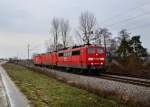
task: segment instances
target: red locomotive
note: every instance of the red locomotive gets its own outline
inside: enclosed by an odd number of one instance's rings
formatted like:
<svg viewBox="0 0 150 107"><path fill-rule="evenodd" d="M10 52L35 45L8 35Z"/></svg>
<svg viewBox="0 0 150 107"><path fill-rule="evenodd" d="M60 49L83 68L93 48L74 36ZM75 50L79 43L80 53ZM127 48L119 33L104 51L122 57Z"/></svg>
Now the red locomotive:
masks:
<svg viewBox="0 0 150 107"><path fill-rule="evenodd" d="M34 64L38 65L53 66L69 68L84 70L89 70L94 71L92 70L98 71L102 70L105 66L106 62L105 61L106 57L106 53L105 52L104 47L96 45L83 45L83 46L70 48L62 50L55 52L51 52L43 54L40 54L33 56L33 60Z"/></svg>

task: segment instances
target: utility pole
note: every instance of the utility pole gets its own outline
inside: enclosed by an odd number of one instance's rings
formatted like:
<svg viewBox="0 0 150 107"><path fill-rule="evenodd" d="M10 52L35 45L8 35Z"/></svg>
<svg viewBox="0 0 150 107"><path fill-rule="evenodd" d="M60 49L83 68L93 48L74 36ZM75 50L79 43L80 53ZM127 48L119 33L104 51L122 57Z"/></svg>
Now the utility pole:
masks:
<svg viewBox="0 0 150 107"><path fill-rule="evenodd" d="M28 59L29 61L30 53L30 44L27 45L28 55Z"/></svg>
<svg viewBox="0 0 150 107"><path fill-rule="evenodd" d="M103 34L104 39L104 43L105 53L107 53L107 49L106 42L106 36L107 35Z"/></svg>

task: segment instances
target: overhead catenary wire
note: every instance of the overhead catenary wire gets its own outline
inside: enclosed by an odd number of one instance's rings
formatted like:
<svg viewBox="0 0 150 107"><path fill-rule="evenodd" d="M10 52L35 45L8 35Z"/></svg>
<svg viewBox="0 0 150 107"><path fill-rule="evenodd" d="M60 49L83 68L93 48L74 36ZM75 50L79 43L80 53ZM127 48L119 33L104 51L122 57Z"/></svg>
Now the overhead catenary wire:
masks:
<svg viewBox="0 0 150 107"><path fill-rule="evenodd" d="M122 12L118 14L113 16L114 17L111 17L103 21L100 22L105 23L106 23L110 21L112 21L112 19L120 17L125 15L127 15L123 13L125 12ZM150 1L147 2L139 6L134 7L130 9L128 9L126 13L137 10L138 9L141 7L145 6L146 5L150 4Z"/></svg>
<svg viewBox="0 0 150 107"><path fill-rule="evenodd" d="M150 27L150 23L143 25L134 27L127 30L134 30L146 27Z"/></svg>
<svg viewBox="0 0 150 107"><path fill-rule="evenodd" d="M120 23L125 22L127 22L138 18L141 17L145 16L150 14L150 11L146 11L148 12L142 13L142 14L131 17L128 18L117 22L109 25L105 25L108 27L115 26Z"/></svg>
<svg viewBox="0 0 150 107"><path fill-rule="evenodd" d="M130 29L129 25L130 26L134 26L132 27L131 28L132 28L135 26L139 26L138 22L139 24L139 20L141 22L140 20L145 21L146 19L145 18L147 17L142 17L145 19L140 19L133 21L131 19L131 22L125 23L121 23L120 26L122 28L126 28L127 27L128 28L129 27ZM150 16L150 14L146 14L149 16ZM147 18L149 18L148 16ZM144 16L145 16L145 15L144 14ZM114 30L114 27L113 28Z"/></svg>
<svg viewBox="0 0 150 107"><path fill-rule="evenodd" d="M112 27L118 25L116 26L120 25L119 26L121 25L121 27L123 23L123 26L131 25L132 22L135 22L135 19L139 19L143 17L145 18L149 16L147 15L150 15L150 11L147 10L146 12L140 14L140 13L136 15L133 16L129 16L129 13L127 18L127 14L124 13L122 14L126 14L124 16L126 15L126 19L120 20L114 23L107 24L106 27L109 27L114 28ZM133 27L129 27L129 29L127 28L128 31L133 31L139 29L137 30L142 29L146 29L150 28L150 23L146 23L148 24L137 25L136 27L136 24L132 24L135 25ZM145 3L142 5L140 7L145 6L149 4L150 4L150 0L149 2ZM138 7L134 8L132 9L135 10L139 9L140 8ZM122 12L120 15L119 13L120 16L117 17L116 15L115 18L118 17L116 18L121 17ZM112 21L113 18L109 19ZM131 9L130 13L132 11Z"/></svg>

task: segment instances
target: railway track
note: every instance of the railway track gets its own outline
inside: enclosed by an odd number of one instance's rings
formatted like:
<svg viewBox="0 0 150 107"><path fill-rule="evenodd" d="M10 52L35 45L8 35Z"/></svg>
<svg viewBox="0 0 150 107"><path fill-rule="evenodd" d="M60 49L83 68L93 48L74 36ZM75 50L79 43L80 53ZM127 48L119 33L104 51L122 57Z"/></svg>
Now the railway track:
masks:
<svg viewBox="0 0 150 107"><path fill-rule="evenodd" d="M136 78L131 77L119 76L106 74L102 74L101 77L98 78L101 78L110 80L117 81L127 83L128 83L132 84L137 85L148 87L150 87L150 80L146 79Z"/></svg>
<svg viewBox="0 0 150 107"><path fill-rule="evenodd" d="M80 74L76 74L78 75L82 75L92 77L105 79L115 81L127 83L137 85L148 87L150 87L150 79L144 79L131 77L121 76L106 74L102 74L99 76L88 75ZM30 65L31 68L35 66L31 63L30 64L28 65L24 64L29 67L29 65ZM77 73L70 72L69 73L75 74ZM64 70L57 70L60 71L64 72Z"/></svg>

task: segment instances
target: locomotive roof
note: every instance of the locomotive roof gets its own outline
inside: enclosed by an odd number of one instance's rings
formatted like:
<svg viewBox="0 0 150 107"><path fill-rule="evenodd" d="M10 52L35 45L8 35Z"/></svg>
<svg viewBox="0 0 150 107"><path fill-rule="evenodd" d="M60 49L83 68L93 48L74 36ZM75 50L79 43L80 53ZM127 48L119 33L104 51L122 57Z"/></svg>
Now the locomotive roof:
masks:
<svg viewBox="0 0 150 107"><path fill-rule="evenodd" d="M82 45L76 45L71 47L67 47L62 49L60 49L57 51L48 52L34 55L35 56L40 55L44 55L48 53L59 52L63 51L64 50L73 49L82 47L91 46L99 46L101 45L91 44L86 44Z"/></svg>
<svg viewBox="0 0 150 107"><path fill-rule="evenodd" d="M60 51L70 49L78 48L88 46L99 46L101 45L91 44L86 44L82 45L77 45L70 47L64 48L57 51Z"/></svg>

